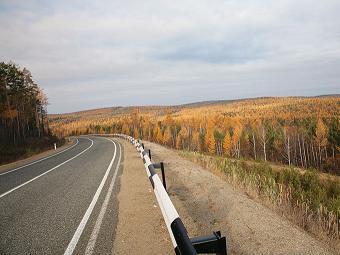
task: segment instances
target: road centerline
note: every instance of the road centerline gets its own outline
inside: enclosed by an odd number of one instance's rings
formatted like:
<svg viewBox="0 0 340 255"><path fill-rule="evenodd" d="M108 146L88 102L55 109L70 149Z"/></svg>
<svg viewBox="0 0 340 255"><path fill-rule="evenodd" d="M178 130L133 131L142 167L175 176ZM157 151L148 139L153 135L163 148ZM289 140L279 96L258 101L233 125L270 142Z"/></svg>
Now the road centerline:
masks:
<svg viewBox="0 0 340 255"><path fill-rule="evenodd" d="M117 147L115 142L109 139L114 145L115 150L111 161L108 167L100 184L98 187L94 196L82 219L75 232L64 253L64 255L71 255L76 247L77 244L88 221L97 202L103 188L111 169L117 154Z"/></svg>
<svg viewBox="0 0 340 255"><path fill-rule="evenodd" d="M15 187L11 189L4 193L0 194L0 198L1 198L24 186L43 176L52 171L67 163L72 160L76 158L87 151L88 150L92 147L94 143L92 139L86 138L87 139L91 141L91 145L87 148L81 152L77 154L71 158L63 162L52 168L37 176Z"/></svg>
<svg viewBox="0 0 340 255"><path fill-rule="evenodd" d="M98 235L99 235L100 228L109 203L115 182L120 164L122 152L121 151L121 147L119 143L118 142L119 150L119 156L117 164L107 193L106 195L99 214L92 232L85 251L85 255L89 255L93 254ZM113 140L109 139L107 139L111 141Z"/></svg>

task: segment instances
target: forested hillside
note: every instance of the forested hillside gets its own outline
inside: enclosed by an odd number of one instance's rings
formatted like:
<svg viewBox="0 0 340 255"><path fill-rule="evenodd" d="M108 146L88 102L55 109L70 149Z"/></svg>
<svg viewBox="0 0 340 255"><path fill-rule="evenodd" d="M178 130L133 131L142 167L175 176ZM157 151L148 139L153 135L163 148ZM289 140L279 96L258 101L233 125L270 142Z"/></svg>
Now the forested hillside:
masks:
<svg viewBox="0 0 340 255"><path fill-rule="evenodd" d="M339 128L340 96L325 96L310 98L297 97L277 98L263 98L234 101L205 102L188 105L162 107L121 107L100 109L75 113L51 116L51 126L54 133L62 136L95 133L122 133L184 151L183 155L205 167L221 172L232 182L244 187L253 194L257 194L297 224L317 235L339 239L340 191L339 176L320 174L320 171L339 175L340 155L340 132Z"/></svg>
<svg viewBox="0 0 340 255"><path fill-rule="evenodd" d="M32 76L29 70L25 68L21 69L13 63L8 63L0 62L0 137L1 141L0 150L0 163L10 161L26 154L31 154L45 147L51 146L56 139L51 137L48 125L47 110L47 97L39 87L33 80Z"/></svg>
<svg viewBox="0 0 340 255"><path fill-rule="evenodd" d="M304 98L295 97L287 98L264 98L206 104L202 105L198 104L178 106L160 107L149 107L109 108L64 115L53 115L51 126L54 132L60 136L91 133L110 133L117 132L129 134L140 138L160 143L174 148L201 152L237 158L247 158L257 160L270 161L307 168L313 167L325 171L339 174L340 159L339 155L340 141L339 122L340 100L338 96L328 96L326 97Z"/></svg>

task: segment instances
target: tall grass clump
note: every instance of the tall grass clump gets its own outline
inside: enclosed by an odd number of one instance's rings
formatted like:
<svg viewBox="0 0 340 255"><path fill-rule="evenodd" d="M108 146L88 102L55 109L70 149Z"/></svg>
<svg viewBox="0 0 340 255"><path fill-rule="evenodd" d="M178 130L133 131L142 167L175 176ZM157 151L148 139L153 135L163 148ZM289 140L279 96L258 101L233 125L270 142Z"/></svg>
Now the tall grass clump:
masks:
<svg viewBox="0 0 340 255"><path fill-rule="evenodd" d="M194 162L199 164L205 168L210 169L218 173L222 173L225 178L230 182L239 186L246 190L248 194L255 196L263 200L277 209L285 216L303 228L321 237L326 237L332 239L339 239L340 191L340 184L338 179L322 178L315 168L304 171L292 168L274 169L268 163L254 162L250 163L242 160L237 160L221 157L214 157L194 152L185 151L182 155Z"/></svg>

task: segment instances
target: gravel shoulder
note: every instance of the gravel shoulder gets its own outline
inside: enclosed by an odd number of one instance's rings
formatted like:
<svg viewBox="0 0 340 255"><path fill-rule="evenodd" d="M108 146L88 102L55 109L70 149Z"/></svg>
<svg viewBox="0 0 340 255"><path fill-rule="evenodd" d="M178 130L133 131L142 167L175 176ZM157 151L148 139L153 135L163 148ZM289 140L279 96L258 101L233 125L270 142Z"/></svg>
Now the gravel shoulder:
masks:
<svg viewBox="0 0 340 255"><path fill-rule="evenodd" d="M217 176L197 165L179 156L177 152L156 144L148 142L144 142L146 148L150 148L152 152L152 159L154 162L161 161L165 162L165 167L168 189L171 198L189 233L190 237L201 235L210 234L214 231L219 230L227 237L227 244L228 254L339 254L339 251L335 251L300 228L294 225L286 219L277 214L263 205L251 199L245 194Z"/></svg>
<svg viewBox="0 0 340 255"><path fill-rule="evenodd" d="M72 138L74 139L68 140L66 141L64 145L63 145L56 149L58 150L50 149L45 151L34 155L17 161L2 165L0 165L0 173L5 172L11 169L25 165L31 163L35 161L54 154L66 149L70 147L76 143L76 139Z"/></svg>
<svg viewBox="0 0 340 255"><path fill-rule="evenodd" d="M112 251L113 254L173 254L173 250L170 238L167 231L166 227L151 186L146 174L143 163L137 152L133 146L124 140L120 139L119 141L124 148L123 172L121 176L121 188L118 195L119 211L115 238Z"/></svg>

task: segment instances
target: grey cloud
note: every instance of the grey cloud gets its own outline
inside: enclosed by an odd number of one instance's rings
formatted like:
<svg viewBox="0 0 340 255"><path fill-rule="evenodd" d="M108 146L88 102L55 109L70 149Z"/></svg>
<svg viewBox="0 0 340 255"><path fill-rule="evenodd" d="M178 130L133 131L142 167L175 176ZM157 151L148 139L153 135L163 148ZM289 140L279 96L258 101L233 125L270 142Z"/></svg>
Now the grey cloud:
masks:
<svg viewBox="0 0 340 255"><path fill-rule="evenodd" d="M230 0L197 1L193 0L179 1L145 1L129 0L122 2L105 0L101 1L84 1L2 0L0 4L0 54L2 62L12 60L22 66L28 67L36 80L46 91L50 99L49 112L62 112L113 105L154 104L172 104L215 99L222 99L269 95L309 95L333 93L339 93L340 35L340 2L336 0L326 0L318 2L285 0L244 1Z"/></svg>
<svg viewBox="0 0 340 255"><path fill-rule="evenodd" d="M189 36L185 36L184 38L178 38L169 41L164 45L160 45L159 49L154 56L162 60L181 61L201 61L211 63L219 63L240 64L265 58L269 52L269 49L264 48L261 44L256 41L256 34L252 36L249 34L244 36L236 38L224 38L223 40L215 41L211 41L208 39L197 38L194 39Z"/></svg>

